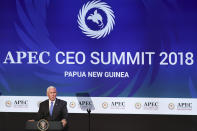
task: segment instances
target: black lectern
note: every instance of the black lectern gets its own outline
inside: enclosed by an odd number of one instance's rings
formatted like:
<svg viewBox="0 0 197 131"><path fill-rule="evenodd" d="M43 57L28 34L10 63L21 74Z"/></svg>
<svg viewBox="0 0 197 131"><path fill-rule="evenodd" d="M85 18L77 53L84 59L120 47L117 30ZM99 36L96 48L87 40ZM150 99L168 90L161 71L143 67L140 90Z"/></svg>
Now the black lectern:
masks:
<svg viewBox="0 0 197 131"><path fill-rule="evenodd" d="M61 122L59 121L47 121L47 125L45 124L44 126L48 126L47 127L47 131L59 131L63 130L63 127ZM37 131L42 130L42 129L39 128L42 128L42 127L39 126L42 126L42 121L40 124L40 121L36 121L32 122L27 121L26 124L26 125L25 129L29 131L31 130L32 131ZM43 126L43 128L43 131L45 130Z"/></svg>

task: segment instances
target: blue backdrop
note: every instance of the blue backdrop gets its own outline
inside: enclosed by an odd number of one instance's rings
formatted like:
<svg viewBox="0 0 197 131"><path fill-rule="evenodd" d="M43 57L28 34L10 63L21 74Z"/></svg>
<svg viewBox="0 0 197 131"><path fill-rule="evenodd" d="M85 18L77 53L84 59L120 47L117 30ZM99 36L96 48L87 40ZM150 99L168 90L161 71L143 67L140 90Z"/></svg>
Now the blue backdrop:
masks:
<svg viewBox="0 0 197 131"><path fill-rule="evenodd" d="M197 67L196 63L197 47L197 4L196 0L103 0L100 2L105 2L110 6L114 13L114 19L115 23L113 29L109 34L104 37L99 39L91 38L82 33L78 23L78 16L80 9L90 0L57 0L53 1L47 0L26 0L20 1L16 0L2 0L0 3L0 92L4 95L26 96L28 95L32 96L45 95L46 86L53 85L58 88L58 94L61 96L73 96L78 92L88 92L91 96L112 97L170 97L197 98ZM145 59L145 64L134 65L112 64L105 65L101 64L94 65L88 62L91 58L89 57L90 53L95 51L100 52L104 52L106 60L108 52L115 52L120 55L123 52L130 52L134 54L137 52L154 52L157 54L152 57L152 65L147 64L147 59ZM46 51L50 52L51 60L50 64L26 64L27 59L23 59L23 64L17 64L3 63L9 50L13 53L19 51L34 51L39 52ZM108 77L96 78L64 77L64 71L77 71L124 72L129 72L129 78L106 78ZM157 55L164 51L168 53L175 52L175 53L182 52L184 55L184 60L186 52L192 52L194 62L192 65L188 65L183 62L183 66L178 62L174 65L160 65L160 61L164 58ZM55 60L55 53L59 51L65 52L72 51L78 52L81 51L86 54L86 62L83 64L58 64ZM104 23L107 23L106 16L103 12ZM13 59L17 60L15 54ZM178 55L178 61L180 60Z"/></svg>

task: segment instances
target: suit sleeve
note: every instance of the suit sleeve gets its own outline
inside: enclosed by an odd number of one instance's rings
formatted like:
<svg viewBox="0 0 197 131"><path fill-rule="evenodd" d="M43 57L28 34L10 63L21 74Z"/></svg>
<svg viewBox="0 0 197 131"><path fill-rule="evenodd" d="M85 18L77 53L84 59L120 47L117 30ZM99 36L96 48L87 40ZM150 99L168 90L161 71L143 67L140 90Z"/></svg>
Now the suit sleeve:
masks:
<svg viewBox="0 0 197 131"><path fill-rule="evenodd" d="M67 120L65 121L68 121L68 116L67 103L65 100L62 108L62 118Z"/></svg>
<svg viewBox="0 0 197 131"><path fill-rule="evenodd" d="M37 116L38 120L42 119L43 114L42 107L42 103L40 103L40 104Z"/></svg>
<svg viewBox="0 0 197 131"><path fill-rule="evenodd" d="M43 103L40 103L39 109L38 112L38 120L43 119L44 113L42 107L43 109Z"/></svg>
<svg viewBox="0 0 197 131"><path fill-rule="evenodd" d="M48 106L44 104L46 103L43 102L41 103L40 104L38 112L38 118L37 116L38 120L43 119L44 119L48 120L49 118L49 113L46 111L45 106Z"/></svg>

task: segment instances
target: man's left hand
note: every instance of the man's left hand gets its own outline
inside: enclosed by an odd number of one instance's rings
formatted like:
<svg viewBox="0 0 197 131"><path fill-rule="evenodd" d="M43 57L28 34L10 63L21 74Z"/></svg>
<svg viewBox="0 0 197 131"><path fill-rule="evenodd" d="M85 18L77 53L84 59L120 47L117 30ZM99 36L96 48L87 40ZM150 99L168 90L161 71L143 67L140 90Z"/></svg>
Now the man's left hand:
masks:
<svg viewBox="0 0 197 131"><path fill-rule="evenodd" d="M63 127L65 127L67 123L66 119L63 119L61 120Z"/></svg>

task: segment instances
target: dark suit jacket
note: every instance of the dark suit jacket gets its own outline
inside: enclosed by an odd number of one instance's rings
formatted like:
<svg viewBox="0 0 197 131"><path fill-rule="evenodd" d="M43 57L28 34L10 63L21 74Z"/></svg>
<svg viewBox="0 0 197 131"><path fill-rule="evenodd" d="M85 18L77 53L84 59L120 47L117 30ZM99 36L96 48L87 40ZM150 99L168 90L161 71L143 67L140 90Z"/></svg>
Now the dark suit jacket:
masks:
<svg viewBox="0 0 197 131"><path fill-rule="evenodd" d="M50 116L49 109L49 100L46 100L40 103L39 112L38 110L39 119L45 119L49 121L61 121L62 119L66 119L67 123L68 121L68 115L67 106L67 102L56 98L55 104L53 110L52 116Z"/></svg>

